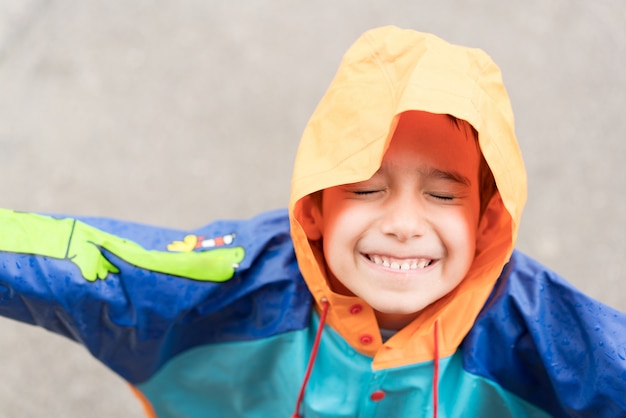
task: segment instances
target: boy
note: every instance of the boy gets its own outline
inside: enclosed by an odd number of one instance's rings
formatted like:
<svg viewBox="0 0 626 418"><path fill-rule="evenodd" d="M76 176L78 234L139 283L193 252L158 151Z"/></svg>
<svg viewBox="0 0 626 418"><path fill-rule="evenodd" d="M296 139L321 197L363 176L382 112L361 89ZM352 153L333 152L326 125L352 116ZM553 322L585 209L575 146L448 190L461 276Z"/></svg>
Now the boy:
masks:
<svg viewBox="0 0 626 418"><path fill-rule="evenodd" d="M1 314L40 325L83 343L98 358L134 385L149 415L163 417L251 416L362 417L441 416L516 417L529 416L618 416L626 412L626 316L588 298L513 248L526 193L524 168L513 131L513 117L498 69L482 51L453 46L431 35L387 27L365 33L347 53L334 81L306 127L296 161L289 212L270 212L248 221L221 221L188 233L98 219L55 218L7 211L0 212Z"/></svg>

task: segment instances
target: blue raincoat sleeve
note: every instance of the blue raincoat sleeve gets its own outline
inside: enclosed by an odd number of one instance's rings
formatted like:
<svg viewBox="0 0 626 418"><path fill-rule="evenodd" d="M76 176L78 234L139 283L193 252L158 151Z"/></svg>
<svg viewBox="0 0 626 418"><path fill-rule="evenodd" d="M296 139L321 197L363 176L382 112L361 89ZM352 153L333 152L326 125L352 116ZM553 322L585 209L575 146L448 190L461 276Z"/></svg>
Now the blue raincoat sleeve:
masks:
<svg viewBox="0 0 626 418"><path fill-rule="evenodd" d="M192 347L213 342L250 340L302 327L308 312L301 308L310 304L310 298L298 270L289 234L287 211L270 212L249 220L215 222L197 230L185 232L105 219L54 217L0 209L0 315L42 327L70 338L86 346L93 355L130 382L136 384L146 380L172 357ZM298 313L285 318L280 314L294 305Z"/></svg>
<svg viewBox="0 0 626 418"><path fill-rule="evenodd" d="M492 380L511 392L557 417L617 417L626 415L626 315L581 293L560 277L521 253L515 251L512 258L505 268L491 296L464 342L464 369Z"/></svg>

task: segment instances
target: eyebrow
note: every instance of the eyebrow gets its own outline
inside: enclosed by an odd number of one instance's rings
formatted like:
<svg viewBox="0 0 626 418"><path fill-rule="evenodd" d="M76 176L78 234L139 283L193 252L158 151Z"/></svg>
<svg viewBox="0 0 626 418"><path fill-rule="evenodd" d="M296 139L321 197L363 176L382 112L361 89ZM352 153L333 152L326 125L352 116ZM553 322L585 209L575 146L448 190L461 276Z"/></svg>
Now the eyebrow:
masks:
<svg viewBox="0 0 626 418"><path fill-rule="evenodd" d="M468 187L470 187L472 183L469 178L455 171L444 170L432 167L425 167L425 168L417 170L417 173L422 176L427 178L444 180L449 181ZM387 169L386 165L384 163L374 175L383 175Z"/></svg>
<svg viewBox="0 0 626 418"><path fill-rule="evenodd" d="M438 169L436 168L428 168L424 170L420 170L420 174L426 177L445 180L450 181L467 186L471 186L471 182L469 178L457 172Z"/></svg>

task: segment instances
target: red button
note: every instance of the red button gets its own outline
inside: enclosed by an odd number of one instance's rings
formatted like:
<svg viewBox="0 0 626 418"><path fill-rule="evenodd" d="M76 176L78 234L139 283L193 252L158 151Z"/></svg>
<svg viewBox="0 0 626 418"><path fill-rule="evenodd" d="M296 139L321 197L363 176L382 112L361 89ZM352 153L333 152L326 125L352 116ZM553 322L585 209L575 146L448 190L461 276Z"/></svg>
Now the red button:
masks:
<svg viewBox="0 0 626 418"><path fill-rule="evenodd" d="M386 395L385 391L379 390L374 392L370 395L370 399L375 402L377 402L383 399Z"/></svg>
<svg viewBox="0 0 626 418"><path fill-rule="evenodd" d="M371 335L367 334L362 334L360 337L360 342L365 345L368 345L372 343L373 342L373 338Z"/></svg>
<svg viewBox="0 0 626 418"><path fill-rule="evenodd" d="M358 304L353 304L349 309L350 314L354 315L359 314L362 310L362 305Z"/></svg>

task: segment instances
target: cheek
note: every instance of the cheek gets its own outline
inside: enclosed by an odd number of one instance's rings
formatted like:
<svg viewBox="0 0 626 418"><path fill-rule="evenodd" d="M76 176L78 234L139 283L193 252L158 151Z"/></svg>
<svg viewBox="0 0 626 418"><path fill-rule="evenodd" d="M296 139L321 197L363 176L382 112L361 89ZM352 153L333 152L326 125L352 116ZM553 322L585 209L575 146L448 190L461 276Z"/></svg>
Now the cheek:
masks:
<svg viewBox="0 0 626 418"><path fill-rule="evenodd" d="M361 205L355 203L354 201L342 199L329 200L324 204L322 216L323 222L323 228L324 238L351 235L356 231L363 222L365 216L365 212Z"/></svg>
<svg viewBox="0 0 626 418"><path fill-rule="evenodd" d="M329 266L333 270L341 269L341 265L353 263L355 255L358 251L359 239L367 229L368 222L368 218L364 212L356 205L349 204L352 202L339 202L333 208L324 213L323 244L324 254Z"/></svg>
<svg viewBox="0 0 626 418"><path fill-rule="evenodd" d="M476 243L476 237L478 220L476 215L471 211L465 211L453 214L449 214L441 221L441 235L449 251L454 251L459 259L465 260L464 263L469 263L473 260Z"/></svg>
<svg viewBox="0 0 626 418"><path fill-rule="evenodd" d="M355 233L357 222L353 212L345 205L337 205L325 213L324 220L323 236L324 248L333 249L337 249L346 245Z"/></svg>

